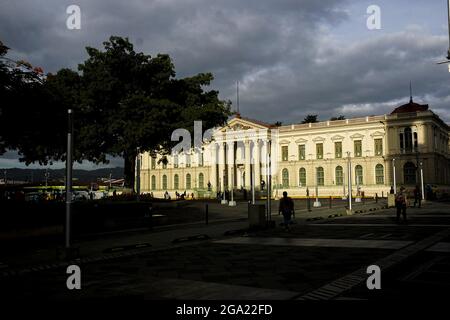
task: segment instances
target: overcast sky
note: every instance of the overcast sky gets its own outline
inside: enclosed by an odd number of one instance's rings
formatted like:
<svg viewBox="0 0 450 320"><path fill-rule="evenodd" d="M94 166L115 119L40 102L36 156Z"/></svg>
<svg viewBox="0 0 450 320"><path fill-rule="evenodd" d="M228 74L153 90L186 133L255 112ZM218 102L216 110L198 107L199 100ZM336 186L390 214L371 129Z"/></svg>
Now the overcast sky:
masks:
<svg viewBox="0 0 450 320"><path fill-rule="evenodd" d="M77 64L86 59L85 46L99 47L111 35L127 36L135 45L135 49L150 54L167 53L173 58L178 78L202 72L213 72L215 79L211 88L219 90L221 98L236 102L236 81L240 81L240 109L243 116L270 122L298 123L309 113L317 114L322 121L341 114L351 117L389 113L397 106L409 100L409 82L412 81L414 101L425 103L445 121L450 122L450 91L448 86L450 74L446 65L435 65L444 59L448 46L446 0L346 0L138 0L92 0L86 1L44 0L3 0L0 4L0 38L10 49L10 57L24 59L48 72L54 72L63 67L77 68ZM81 8L81 30L69 30L66 26L67 15L66 8L73 3ZM367 29L367 7L376 4L381 8L381 30ZM9 153L0 158L0 167L19 167L15 153ZM121 165L121 160L115 159L110 166ZM82 167L91 168L86 162Z"/></svg>

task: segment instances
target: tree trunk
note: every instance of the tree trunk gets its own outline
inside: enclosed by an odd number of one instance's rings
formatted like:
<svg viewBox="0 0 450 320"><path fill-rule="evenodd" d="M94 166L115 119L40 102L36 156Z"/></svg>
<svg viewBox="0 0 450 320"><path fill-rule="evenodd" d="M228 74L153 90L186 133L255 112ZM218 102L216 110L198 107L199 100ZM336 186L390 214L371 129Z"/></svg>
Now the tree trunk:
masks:
<svg viewBox="0 0 450 320"><path fill-rule="evenodd" d="M124 161L125 159L124 168L124 173L125 187L130 188L135 191L135 168L137 152L125 152L124 155Z"/></svg>

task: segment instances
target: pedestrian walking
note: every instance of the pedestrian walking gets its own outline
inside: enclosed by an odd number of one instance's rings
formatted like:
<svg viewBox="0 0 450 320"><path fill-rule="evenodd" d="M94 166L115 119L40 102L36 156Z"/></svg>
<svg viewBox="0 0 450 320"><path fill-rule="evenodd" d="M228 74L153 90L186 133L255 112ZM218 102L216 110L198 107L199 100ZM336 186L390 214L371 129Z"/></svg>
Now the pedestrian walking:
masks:
<svg viewBox="0 0 450 320"><path fill-rule="evenodd" d="M407 199L406 197L405 188L403 187L401 187L399 192L398 192L396 196L395 201L397 212L397 223L401 222L400 221L400 215L404 216L403 217L404 222L406 222L407 218L406 217Z"/></svg>
<svg viewBox="0 0 450 320"><path fill-rule="evenodd" d="M285 229L286 231L290 231L290 224L292 223L291 219L291 215L294 214L294 204L293 200L289 197L286 195L288 195L286 191L283 191L283 196L280 200L279 205L279 214L282 214L284 219L284 223Z"/></svg>

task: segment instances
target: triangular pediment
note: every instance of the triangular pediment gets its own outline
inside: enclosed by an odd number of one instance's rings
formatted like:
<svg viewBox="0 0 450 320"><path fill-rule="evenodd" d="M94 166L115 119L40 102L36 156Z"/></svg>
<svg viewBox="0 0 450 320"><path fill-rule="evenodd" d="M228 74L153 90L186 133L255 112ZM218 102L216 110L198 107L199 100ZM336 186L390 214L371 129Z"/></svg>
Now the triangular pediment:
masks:
<svg viewBox="0 0 450 320"><path fill-rule="evenodd" d="M228 123L224 126L218 129L221 132L233 131L254 130L263 129L267 129L270 127L264 125L260 123L254 122L248 119L245 119L236 117L228 121Z"/></svg>
<svg viewBox="0 0 450 320"><path fill-rule="evenodd" d="M298 144L305 144L309 141L303 138L300 138L294 141Z"/></svg>
<svg viewBox="0 0 450 320"><path fill-rule="evenodd" d="M344 140L345 137L344 137L340 135L333 135L335 136L331 137L331 140L334 141L340 141Z"/></svg>
<svg viewBox="0 0 450 320"><path fill-rule="evenodd" d="M325 141L325 138L319 136L317 137L316 137L312 140L315 142L321 142Z"/></svg>
<svg viewBox="0 0 450 320"><path fill-rule="evenodd" d="M352 139L360 139L364 138L364 135L357 133L356 133L351 136L349 137Z"/></svg>
<svg viewBox="0 0 450 320"><path fill-rule="evenodd" d="M370 135L373 137L383 137L385 134L384 133L380 131L377 131L373 133Z"/></svg>

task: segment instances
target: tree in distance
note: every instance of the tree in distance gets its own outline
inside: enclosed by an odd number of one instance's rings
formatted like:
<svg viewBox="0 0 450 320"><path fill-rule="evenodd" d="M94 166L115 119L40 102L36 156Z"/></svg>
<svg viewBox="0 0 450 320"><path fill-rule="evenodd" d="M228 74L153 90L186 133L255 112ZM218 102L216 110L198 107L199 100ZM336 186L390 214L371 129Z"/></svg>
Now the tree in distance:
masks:
<svg viewBox="0 0 450 320"><path fill-rule="evenodd" d="M308 123L314 123L318 122L318 115L312 115L308 114L301 123L303 124Z"/></svg>

